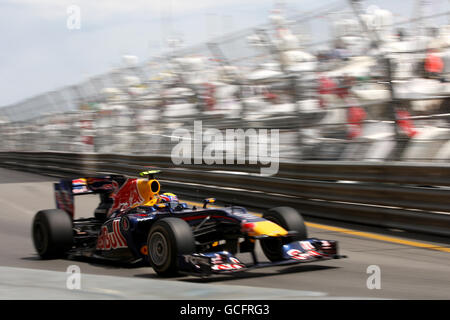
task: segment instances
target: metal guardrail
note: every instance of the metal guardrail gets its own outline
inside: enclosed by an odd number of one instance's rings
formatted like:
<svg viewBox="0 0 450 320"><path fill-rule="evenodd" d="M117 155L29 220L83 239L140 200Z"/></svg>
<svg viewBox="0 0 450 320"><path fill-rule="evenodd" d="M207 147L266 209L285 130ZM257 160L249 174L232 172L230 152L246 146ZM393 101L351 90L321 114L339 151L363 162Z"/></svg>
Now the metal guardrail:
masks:
<svg viewBox="0 0 450 320"><path fill-rule="evenodd" d="M280 163L280 169L277 175L270 177L259 176L260 167L256 165L229 165L183 164L175 167L168 155L143 156L49 152L37 153L31 152L0 153L0 165L12 168L59 176L78 176L110 172L134 176L146 166L165 168L160 177L163 188L177 193L181 196L198 198L215 197L221 202L245 206L254 209L265 209L275 206L283 205L295 207L306 216L311 216L366 224L450 237L450 165L446 164L387 162L346 162L310 161L295 163Z"/></svg>

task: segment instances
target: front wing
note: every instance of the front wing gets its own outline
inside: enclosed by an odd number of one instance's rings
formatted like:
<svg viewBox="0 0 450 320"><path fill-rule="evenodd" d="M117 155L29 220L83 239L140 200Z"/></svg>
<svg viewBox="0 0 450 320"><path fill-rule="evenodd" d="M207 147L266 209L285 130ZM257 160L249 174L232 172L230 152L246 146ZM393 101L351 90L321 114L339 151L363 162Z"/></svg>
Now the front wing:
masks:
<svg viewBox="0 0 450 320"><path fill-rule="evenodd" d="M345 256L338 255L337 242L332 240L321 240L313 238L301 241L294 241L283 246L283 260L274 262L258 262L256 261L252 264L244 264L236 257L226 251L203 253L196 253L188 255L183 255L179 256L179 269L181 273L199 276L208 276L214 274L226 274L244 271L255 268L259 268L283 265L287 265L325 260L345 258Z"/></svg>

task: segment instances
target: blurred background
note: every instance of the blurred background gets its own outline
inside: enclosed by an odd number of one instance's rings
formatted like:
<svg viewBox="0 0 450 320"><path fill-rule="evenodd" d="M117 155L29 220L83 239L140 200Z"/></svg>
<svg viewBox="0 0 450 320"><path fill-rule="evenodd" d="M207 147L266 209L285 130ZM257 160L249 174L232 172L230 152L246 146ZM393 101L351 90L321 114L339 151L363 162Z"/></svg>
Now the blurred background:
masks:
<svg viewBox="0 0 450 320"><path fill-rule="evenodd" d="M80 30L66 30L67 4L50 0L40 2L39 7L27 0L3 3L2 18L22 10L15 22L0 20L4 32L2 68L3 105L0 109L0 151L54 151L151 155L170 153L174 145L172 133L177 128L192 129L194 120L203 120L203 128L267 128L280 129L280 161L315 160L422 161L445 162L450 159L450 3L445 1L268 1L228 2L201 1L193 9L181 1L161 1L153 7L139 0L120 5L115 1L98 1L96 6L80 1ZM15 24L27 24L37 23L36 40ZM60 31L51 34L53 22L45 23L56 9ZM112 31L99 27L100 21L116 26ZM32 45L34 40L46 43L46 50ZM23 7L34 12L29 21ZM8 55L12 50L20 51L19 55ZM77 57L86 63L77 65ZM137 48L131 41L142 44ZM120 17L109 22L111 16Z"/></svg>

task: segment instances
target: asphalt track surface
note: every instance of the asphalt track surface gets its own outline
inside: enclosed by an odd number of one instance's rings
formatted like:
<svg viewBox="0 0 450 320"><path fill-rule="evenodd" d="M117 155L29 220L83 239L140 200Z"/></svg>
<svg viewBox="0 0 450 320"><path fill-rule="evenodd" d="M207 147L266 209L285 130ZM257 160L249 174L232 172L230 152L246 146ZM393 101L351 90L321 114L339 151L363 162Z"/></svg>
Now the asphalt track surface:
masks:
<svg viewBox="0 0 450 320"><path fill-rule="evenodd" d="M170 282L174 284L198 284L221 287L226 286L234 286L255 288L295 290L316 293L327 299L341 298L424 299L450 299L450 239L438 238L420 235L414 235L398 230L385 230L356 225L344 224L333 221L306 219L309 223L309 237L339 241L340 252L349 258L293 266L258 269L229 276L215 276L204 279L193 277L182 277L160 280L150 267L131 267L111 265L90 261L48 260L40 260L35 252L31 238L31 222L35 213L42 209L54 208L53 184L56 178L0 168L0 267L10 267L65 272L68 266L75 264L79 266L83 274L156 280ZM79 196L75 202L77 217L90 217L97 203L97 196ZM381 289L368 289L367 284L368 277L367 268L372 265L379 266L381 273ZM360 232L344 232L349 229ZM418 247L425 244L428 248ZM259 249L259 256L264 256Z"/></svg>

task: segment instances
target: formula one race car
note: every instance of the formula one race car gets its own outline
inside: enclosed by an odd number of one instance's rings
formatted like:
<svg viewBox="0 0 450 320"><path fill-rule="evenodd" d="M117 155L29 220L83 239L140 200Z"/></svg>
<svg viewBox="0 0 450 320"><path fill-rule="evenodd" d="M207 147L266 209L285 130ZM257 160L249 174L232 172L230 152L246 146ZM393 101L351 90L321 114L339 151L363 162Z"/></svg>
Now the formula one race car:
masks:
<svg viewBox="0 0 450 320"><path fill-rule="evenodd" d="M204 276L219 273L226 273L246 270L250 268L297 263L339 258L336 241L307 238L307 231L301 215L292 208L282 207L271 209L261 217L250 213L244 207L228 206L221 208L208 208L208 204L215 202L212 198L204 200L203 207L199 208L178 201L176 195L169 193L160 193L160 183L154 177L159 171L154 170L141 173L146 178L130 178L120 175L111 175L74 179L64 179L54 185L57 209L42 210L37 213L33 221L32 234L35 247L39 255L45 259L67 256L85 256L130 263L138 261L151 265L157 274L164 276L172 276L180 273ZM74 195L99 194L100 202L91 218L74 219ZM263 252L270 262L262 263L258 261L255 251L255 241L259 241ZM235 255L241 252L251 252L253 263L245 265Z"/></svg>

